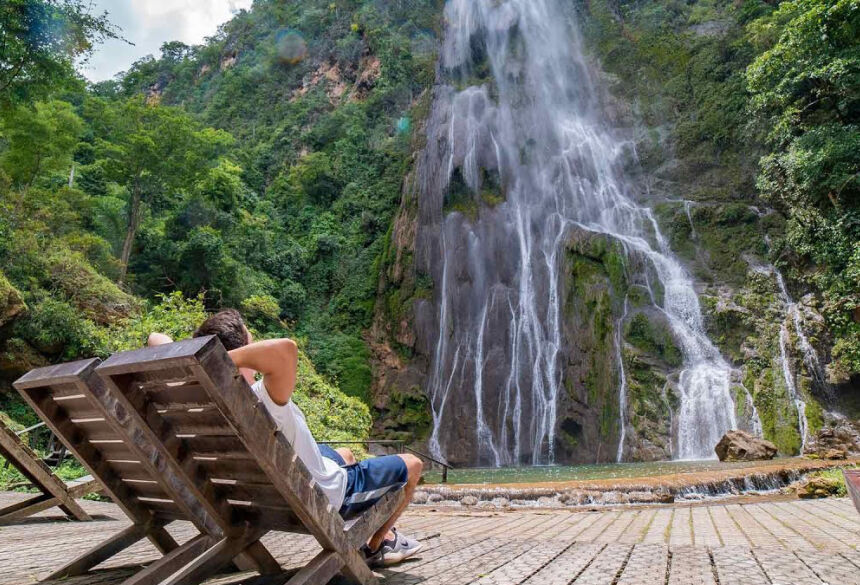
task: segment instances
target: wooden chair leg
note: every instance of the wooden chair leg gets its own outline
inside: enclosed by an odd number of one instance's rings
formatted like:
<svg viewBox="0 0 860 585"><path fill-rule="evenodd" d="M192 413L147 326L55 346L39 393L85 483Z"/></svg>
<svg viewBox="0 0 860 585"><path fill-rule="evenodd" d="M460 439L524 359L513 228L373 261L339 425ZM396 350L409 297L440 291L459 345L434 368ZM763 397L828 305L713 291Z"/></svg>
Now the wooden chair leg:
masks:
<svg viewBox="0 0 860 585"><path fill-rule="evenodd" d="M323 550L308 563L297 572L285 585L316 585L328 583L341 569L344 565L344 561L338 553L334 551Z"/></svg>
<svg viewBox="0 0 860 585"><path fill-rule="evenodd" d="M84 554L48 576L48 580L65 578L86 573L88 570L142 539L147 535L146 527L139 525L132 525Z"/></svg>
<svg viewBox="0 0 860 585"><path fill-rule="evenodd" d="M258 540L246 548L243 554L236 558L236 564L243 570L245 570L245 565L263 575L274 575L282 572L281 566L261 542ZM244 561L240 565L240 560Z"/></svg>
<svg viewBox="0 0 860 585"><path fill-rule="evenodd" d="M121 585L158 585L213 546L214 540L210 535L200 534L184 544L178 547L125 581Z"/></svg>
<svg viewBox="0 0 860 585"><path fill-rule="evenodd" d="M348 578L362 585L374 585L378 582L374 574L369 568L363 556L357 551L353 550L339 553L343 562L342 573Z"/></svg>
<svg viewBox="0 0 860 585"><path fill-rule="evenodd" d="M163 525L158 525L150 528L146 535L152 544L164 555L174 550L180 546L178 544L174 539L166 530Z"/></svg>
<svg viewBox="0 0 860 585"><path fill-rule="evenodd" d="M58 505L60 500L48 493L43 493L38 495L0 509L0 525L10 523L20 519L37 513L41 511Z"/></svg>
<svg viewBox="0 0 860 585"><path fill-rule="evenodd" d="M160 582L160 585L198 585L227 565L240 553L259 540L261 533L256 531L237 537L224 537L203 552L190 562L186 564L179 570Z"/></svg>

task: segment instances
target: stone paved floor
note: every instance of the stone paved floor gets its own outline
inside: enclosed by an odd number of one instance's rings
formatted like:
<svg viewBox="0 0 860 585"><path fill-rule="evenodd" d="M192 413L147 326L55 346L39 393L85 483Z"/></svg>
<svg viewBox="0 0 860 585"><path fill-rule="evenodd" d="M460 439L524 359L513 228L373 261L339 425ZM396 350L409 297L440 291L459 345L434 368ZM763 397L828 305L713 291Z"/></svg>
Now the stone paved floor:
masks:
<svg viewBox="0 0 860 585"><path fill-rule="evenodd" d="M381 572L384 585L522 585L807 585L860 585L860 517L849 500L843 499L749 503L713 503L706 505L629 508L604 511L526 510L499 512L424 509L410 512L402 521L402 529L423 539L425 549L418 558ZM99 519L88 524L64 521L55 509L19 525L0 527L0 585L26 585L45 577L50 571L128 525L116 505L85 501L85 508ZM157 557L154 547L142 542L105 563L92 575L61 581L65 585L115 585L133 573L136 567ZM272 532L262 540L286 569L295 569L307 561L319 550L309 537ZM207 585L252 584L261 581L246 573L212 579ZM189 524L175 523L169 529L180 542L194 534ZM23 497L19 494L0 493L0 505Z"/></svg>

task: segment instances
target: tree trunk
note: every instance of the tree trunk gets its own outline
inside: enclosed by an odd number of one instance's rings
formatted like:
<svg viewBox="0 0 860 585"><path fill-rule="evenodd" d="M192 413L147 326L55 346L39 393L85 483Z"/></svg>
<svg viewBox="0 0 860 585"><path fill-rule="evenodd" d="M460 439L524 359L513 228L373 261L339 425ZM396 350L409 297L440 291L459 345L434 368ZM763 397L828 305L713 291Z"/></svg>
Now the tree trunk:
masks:
<svg viewBox="0 0 860 585"><path fill-rule="evenodd" d="M136 184L133 189L126 235L123 244L121 255L121 262L119 282L121 284L124 282L127 272L130 255L137 229L139 226L141 215L141 197L140 186Z"/></svg>

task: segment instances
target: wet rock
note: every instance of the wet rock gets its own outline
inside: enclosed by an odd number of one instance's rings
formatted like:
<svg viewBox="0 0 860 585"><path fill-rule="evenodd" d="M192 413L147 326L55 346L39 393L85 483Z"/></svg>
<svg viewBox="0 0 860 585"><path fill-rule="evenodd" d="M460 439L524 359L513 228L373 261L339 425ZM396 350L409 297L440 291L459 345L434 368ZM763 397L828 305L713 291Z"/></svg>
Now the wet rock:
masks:
<svg viewBox="0 0 860 585"><path fill-rule="evenodd" d="M510 507L510 502L507 498L499 497L500 498L495 498L490 502L494 505L499 508L506 508Z"/></svg>
<svg viewBox="0 0 860 585"><path fill-rule="evenodd" d="M431 493L433 494L429 494L427 502L432 503L436 503L440 502L444 500L444 498L441 494L435 493Z"/></svg>
<svg viewBox="0 0 860 585"><path fill-rule="evenodd" d="M772 442L758 438L741 430L730 430L723 436L715 447L715 451L720 461L748 461L773 459L777 452L777 448Z"/></svg>
<svg viewBox="0 0 860 585"><path fill-rule="evenodd" d="M412 502L418 504L424 504L428 502L430 497L428 493L421 491L416 491L413 496Z"/></svg>
<svg viewBox="0 0 860 585"><path fill-rule="evenodd" d="M558 502L554 497L543 496L538 498L537 502L539 506L548 507L553 507L558 505Z"/></svg>
<svg viewBox="0 0 860 585"><path fill-rule="evenodd" d="M470 507L478 505L478 499L474 496L467 495L463 497L460 501L461 505Z"/></svg>
<svg viewBox="0 0 860 585"><path fill-rule="evenodd" d="M837 419L827 426L820 429L807 443L804 454L826 459L843 459L848 455L854 453L860 453L860 433L851 421L844 419Z"/></svg>
<svg viewBox="0 0 860 585"><path fill-rule="evenodd" d="M662 489L658 489L653 494L657 503L662 503L666 504L675 502L675 497L672 493L667 490Z"/></svg>
<svg viewBox="0 0 860 585"><path fill-rule="evenodd" d="M841 489L841 483L836 478L822 477L811 477L799 483L796 489L797 496L802 499L823 498L838 495Z"/></svg>

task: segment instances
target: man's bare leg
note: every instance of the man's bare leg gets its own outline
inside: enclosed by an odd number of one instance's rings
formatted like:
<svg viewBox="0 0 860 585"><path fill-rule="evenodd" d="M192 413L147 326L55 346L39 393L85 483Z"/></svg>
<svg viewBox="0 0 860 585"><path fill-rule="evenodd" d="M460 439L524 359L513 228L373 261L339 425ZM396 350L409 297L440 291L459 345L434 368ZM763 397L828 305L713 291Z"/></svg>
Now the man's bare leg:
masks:
<svg viewBox="0 0 860 585"><path fill-rule="evenodd" d="M422 461L416 456L409 454L400 454L399 457L403 460L406 465L408 473L408 479L404 489L405 496L402 503L394 513L378 531L372 536L368 542L368 548L372 551L377 551L397 520L402 514L408 506L411 501L417 485L420 479L423 466Z"/></svg>

